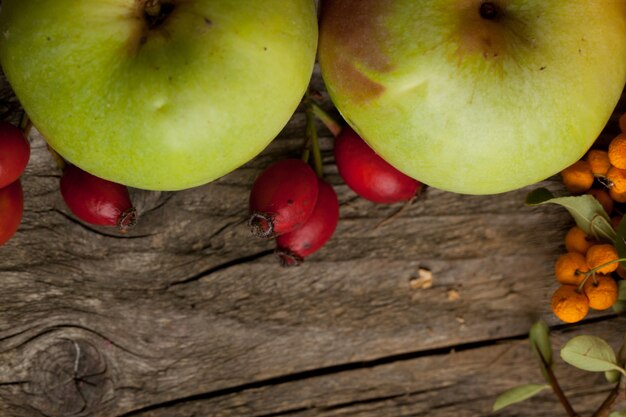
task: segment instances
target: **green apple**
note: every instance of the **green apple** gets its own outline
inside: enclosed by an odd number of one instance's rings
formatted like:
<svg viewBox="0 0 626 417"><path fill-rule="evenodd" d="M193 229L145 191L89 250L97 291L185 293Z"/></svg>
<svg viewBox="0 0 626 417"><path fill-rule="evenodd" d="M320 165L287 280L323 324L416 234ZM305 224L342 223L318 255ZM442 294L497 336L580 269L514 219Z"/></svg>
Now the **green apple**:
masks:
<svg viewBox="0 0 626 417"><path fill-rule="evenodd" d="M3 0L0 12L0 61L9 82L34 124L54 149L70 162L97 176L134 187L158 190L178 190L204 184L232 171L262 151L287 123L302 98L313 69L317 44L317 17L314 0Z"/></svg>
<svg viewBox="0 0 626 417"><path fill-rule="evenodd" d="M622 0L389 0L325 0L322 5L319 53L321 71L331 97L344 117L378 154L404 173L435 187L460 193L489 194L508 191L540 181L558 172L582 157L606 124L620 96L626 80L626 2Z"/></svg>

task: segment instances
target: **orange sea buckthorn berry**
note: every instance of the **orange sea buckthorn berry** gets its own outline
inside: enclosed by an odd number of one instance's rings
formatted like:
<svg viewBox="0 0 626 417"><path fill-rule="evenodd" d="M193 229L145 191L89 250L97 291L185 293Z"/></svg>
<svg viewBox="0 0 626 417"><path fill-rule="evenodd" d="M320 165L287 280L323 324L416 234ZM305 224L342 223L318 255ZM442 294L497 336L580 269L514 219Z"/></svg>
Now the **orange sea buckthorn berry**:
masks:
<svg viewBox="0 0 626 417"><path fill-rule="evenodd" d="M595 197L602 206L606 213L610 215L613 209L614 203L613 199L608 192L600 189L591 189L586 193Z"/></svg>
<svg viewBox="0 0 626 417"><path fill-rule="evenodd" d="M626 203L626 192L622 193L618 193L613 189L609 189L609 194L614 201L614 202L621 203Z"/></svg>
<svg viewBox="0 0 626 417"><path fill-rule="evenodd" d="M621 115L619 119L619 127L622 132L626 132L626 113L625 113Z"/></svg>
<svg viewBox="0 0 626 417"><path fill-rule="evenodd" d="M610 244L598 244L590 247L587 252L586 257L587 264L590 270L591 269L604 265L606 265L595 271L596 273L603 274L609 274L617 269L618 265L618 262L611 262L617 260L618 256L615 247Z"/></svg>
<svg viewBox="0 0 626 417"><path fill-rule="evenodd" d="M589 305L592 309L599 310L605 310L613 306L616 301L617 301L619 292L617 284L611 276L601 275L595 275L595 282L593 277L589 277L583 286L583 290L589 301Z"/></svg>
<svg viewBox="0 0 626 417"><path fill-rule="evenodd" d="M557 260L555 264L555 273L557 281L562 284L577 285L581 283L584 278L585 274L589 269L585 256L576 252L568 252L568 253L561 255Z"/></svg>
<svg viewBox="0 0 626 417"><path fill-rule="evenodd" d="M586 155L585 159L589 164L592 172L594 176L605 176L609 169L611 165L608 155L608 152L606 151L596 149L592 149Z"/></svg>
<svg viewBox="0 0 626 417"><path fill-rule="evenodd" d="M626 193L626 170L622 169L612 166L607 173L606 178L609 183L609 189L615 193L615 195Z"/></svg>
<svg viewBox="0 0 626 417"><path fill-rule="evenodd" d="M610 162L613 166L622 169L626 169L626 133L620 133L619 135L612 139L609 145L608 150L608 154Z"/></svg>
<svg viewBox="0 0 626 417"><path fill-rule="evenodd" d="M592 245L597 244L597 242L586 235L584 231L577 226L573 226L567 233L565 237L565 246L568 252L575 252L580 254L585 255L587 251ZM585 263L586 265L586 258Z"/></svg>
<svg viewBox="0 0 626 417"><path fill-rule="evenodd" d="M554 293L551 299L551 306L552 310L557 317L564 322L569 323L574 323L583 319L587 314L589 310L589 301L586 295L578 292L576 286L570 285L561 285Z"/></svg>
<svg viewBox="0 0 626 417"><path fill-rule="evenodd" d="M591 170L590 164L586 161L580 160L562 171L561 174L563 182L568 191L574 194L582 194L591 188L594 180L594 176Z"/></svg>

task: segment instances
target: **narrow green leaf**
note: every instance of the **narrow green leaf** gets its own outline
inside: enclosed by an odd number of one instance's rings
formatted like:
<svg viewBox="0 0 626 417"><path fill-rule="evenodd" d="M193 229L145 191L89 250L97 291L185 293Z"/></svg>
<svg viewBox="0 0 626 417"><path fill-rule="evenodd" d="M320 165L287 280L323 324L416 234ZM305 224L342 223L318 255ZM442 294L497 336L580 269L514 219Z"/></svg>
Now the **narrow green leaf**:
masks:
<svg viewBox="0 0 626 417"><path fill-rule="evenodd" d="M618 411L615 411L610 414L609 417L626 417L626 410L622 410Z"/></svg>
<svg viewBox="0 0 626 417"><path fill-rule="evenodd" d="M526 385L519 386L506 391L498 396L493 406L493 411L498 411L513 404L523 401L532 397L549 387L549 385L543 384L528 384Z"/></svg>
<svg viewBox="0 0 626 417"><path fill-rule="evenodd" d="M577 336L568 341L565 346L561 349L561 356L564 361L580 369L593 372L602 372L614 370L625 372L617 363L616 357L614 352L607 342L600 338L593 336L581 335L583 336Z"/></svg>
<svg viewBox="0 0 626 417"><path fill-rule="evenodd" d="M529 334L529 339L534 352L542 357L545 362L548 366L552 366L553 360L553 354L549 334L549 328L543 320L540 320L531 327Z"/></svg>
<svg viewBox="0 0 626 417"><path fill-rule="evenodd" d="M599 239L616 242L616 233L611 225L609 217L597 199L592 196L587 194L579 196L560 197L556 197L548 190L544 188L539 188L527 194L526 205L539 205L549 203L557 204L566 208L572 216L579 227L588 235Z"/></svg>

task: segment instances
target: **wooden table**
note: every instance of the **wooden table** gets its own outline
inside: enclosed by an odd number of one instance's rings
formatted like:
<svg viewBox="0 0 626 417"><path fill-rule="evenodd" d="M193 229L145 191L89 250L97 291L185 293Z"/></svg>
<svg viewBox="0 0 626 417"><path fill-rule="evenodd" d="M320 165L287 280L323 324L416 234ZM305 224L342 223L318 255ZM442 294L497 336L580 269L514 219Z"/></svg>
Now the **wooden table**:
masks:
<svg viewBox="0 0 626 417"><path fill-rule="evenodd" d="M59 171L36 130L31 134L32 158L23 179L26 209L20 231L0 252L0 416L36 416L244 416L257 417L360 416L487 416L498 393L521 383L543 381L525 340L530 325L541 317L553 326L556 350L575 333L603 336L617 348L623 339L626 321L610 313L592 314L582 325L561 326L549 310L549 299L556 286L552 271L555 258L564 251L563 237L573 220L559 207L530 208L523 205L528 188L496 196L463 196L429 188L409 209L394 216L402 205L375 205L357 197L336 175L330 133L319 125L327 179L334 185L341 203L341 220L332 241L298 268L282 269L273 255L273 242L252 238L246 226L248 192L255 177L274 160L298 156L304 140L304 115L300 109L275 141L255 160L211 184L182 192L132 192L141 216L138 226L126 235L86 225L70 214L59 193ZM579 414L589 416L611 389L601 374L590 375L559 362L556 371ZM556 399L548 393L497 414L503 416L564 416ZM557 176L540 184L558 192L564 192ZM432 286L424 289L418 279L425 270L432 272ZM614 116L602 137L613 137L618 127ZM324 92L321 78L316 71L312 85ZM4 82L4 98L11 97Z"/></svg>

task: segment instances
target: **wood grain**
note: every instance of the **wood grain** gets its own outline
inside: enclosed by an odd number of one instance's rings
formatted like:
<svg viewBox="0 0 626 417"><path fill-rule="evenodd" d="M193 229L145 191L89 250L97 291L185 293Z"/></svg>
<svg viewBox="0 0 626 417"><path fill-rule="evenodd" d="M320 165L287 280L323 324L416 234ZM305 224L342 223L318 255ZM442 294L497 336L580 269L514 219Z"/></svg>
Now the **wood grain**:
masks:
<svg viewBox="0 0 626 417"><path fill-rule="evenodd" d="M555 258L564 251L562 239L572 221L564 210L554 207L529 208L522 203L529 188L494 196L463 196L430 188L404 212L384 224L402 205L380 206L360 199L341 182L334 167L330 134L319 125L327 179L334 185L341 203L341 222L330 244L296 269L281 269L272 254L273 242L251 238L246 226L248 191L255 177L274 160L299 155L304 139L304 117L300 109L275 141L258 158L212 184L175 193L132 191L141 216L138 226L126 235L86 225L74 217L63 203L58 190L59 171L37 132L31 134L32 158L23 179L27 207L20 231L0 252L0 416L30 416L214 415L219 416L337 415L382 416L396 415L483 416L497 393L535 372L521 341L533 321L543 316L552 325L558 324L549 311L549 295L557 287L551 272ZM608 314L594 313L580 331L592 331L617 343L623 336L624 322ZM573 371L567 371L574 380L569 390L595 403L608 388L597 378L585 378L578 386ZM542 398L506 415L555 415L553 400ZM433 287L419 290L411 285L422 267L433 273ZM563 193L558 177L539 184ZM609 137L616 132L615 115L602 137ZM312 84L323 93L322 81L317 71ZM591 410L591 402L579 401L582 410ZM453 348L464 352L449 355Z"/></svg>

